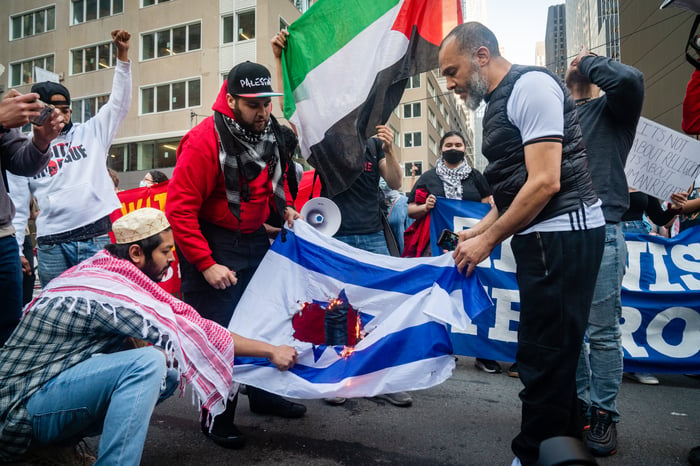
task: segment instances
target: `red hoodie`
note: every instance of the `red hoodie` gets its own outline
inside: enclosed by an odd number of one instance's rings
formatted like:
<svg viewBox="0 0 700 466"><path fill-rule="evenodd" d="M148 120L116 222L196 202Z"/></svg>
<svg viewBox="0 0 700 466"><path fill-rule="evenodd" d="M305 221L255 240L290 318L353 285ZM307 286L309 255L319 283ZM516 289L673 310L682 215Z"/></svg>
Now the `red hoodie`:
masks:
<svg viewBox="0 0 700 466"><path fill-rule="evenodd" d="M169 182L165 212L173 230L174 238L178 247L188 261L202 271L215 264L208 243L201 232L199 224L200 219L224 228L246 234L251 233L260 228L270 214L270 203L274 204L271 181L267 170L262 170L259 176L249 183L251 193L250 202L241 201L240 223L229 210L222 167L219 161L219 149L213 116L207 118L187 133L180 142L176 155L177 159L173 175ZM227 85L225 80L212 109L233 118L234 116L226 101ZM288 206L293 204L285 176L284 188Z"/></svg>
<svg viewBox="0 0 700 466"><path fill-rule="evenodd" d="M700 134L700 70L696 69L693 73L689 82L688 83L685 97L683 103L683 112L682 127L683 131L689 134Z"/></svg>

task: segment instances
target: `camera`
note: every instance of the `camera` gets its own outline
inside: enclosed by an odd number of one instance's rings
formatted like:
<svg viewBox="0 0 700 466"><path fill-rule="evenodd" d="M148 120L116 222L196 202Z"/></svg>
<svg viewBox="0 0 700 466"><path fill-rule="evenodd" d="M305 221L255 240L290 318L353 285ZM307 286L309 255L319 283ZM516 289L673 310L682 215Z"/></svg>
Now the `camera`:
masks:
<svg viewBox="0 0 700 466"><path fill-rule="evenodd" d="M30 123L36 126L42 126L47 120L50 116L54 109L54 106L43 102L40 100L37 101L44 106L43 107L39 115L31 119L30 118Z"/></svg>

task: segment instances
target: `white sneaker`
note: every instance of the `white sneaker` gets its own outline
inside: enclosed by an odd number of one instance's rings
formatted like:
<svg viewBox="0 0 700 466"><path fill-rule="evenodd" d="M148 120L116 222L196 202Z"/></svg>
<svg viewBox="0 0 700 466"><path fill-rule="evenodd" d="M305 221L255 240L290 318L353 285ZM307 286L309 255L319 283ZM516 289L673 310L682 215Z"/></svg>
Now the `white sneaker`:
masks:
<svg viewBox="0 0 700 466"><path fill-rule="evenodd" d="M344 404L346 402L346 398L342 397L335 397L331 398L324 398L323 401L330 405L334 405L335 406Z"/></svg>
<svg viewBox="0 0 700 466"><path fill-rule="evenodd" d="M521 463L518 457L515 457L512 462L511 465L512 466L521 466Z"/></svg>
<svg viewBox="0 0 700 466"><path fill-rule="evenodd" d="M376 398L382 399L387 401L396 406L402 406L406 407L412 405L412 397L406 392L398 392L394 393L377 395Z"/></svg>
<svg viewBox="0 0 700 466"><path fill-rule="evenodd" d="M624 373L625 377L635 381L642 384L653 385L658 385L660 380L651 374L647 373L634 373L628 372L630 373Z"/></svg>

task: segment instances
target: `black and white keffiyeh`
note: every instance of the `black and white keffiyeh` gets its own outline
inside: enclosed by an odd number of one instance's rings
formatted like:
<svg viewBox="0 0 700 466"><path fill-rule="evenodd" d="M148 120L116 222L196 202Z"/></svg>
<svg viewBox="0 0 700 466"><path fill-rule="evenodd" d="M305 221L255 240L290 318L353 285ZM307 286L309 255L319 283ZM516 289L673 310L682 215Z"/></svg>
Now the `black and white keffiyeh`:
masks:
<svg viewBox="0 0 700 466"><path fill-rule="evenodd" d="M468 178L472 170L469 164L465 161L457 167L453 169L446 166L442 158L437 160L436 168L436 172L440 179L442 180L446 198L451 199L462 199L463 190L462 183L466 178Z"/></svg>
<svg viewBox="0 0 700 466"><path fill-rule="evenodd" d="M242 128L233 118L216 111L214 117L216 130L220 142L219 147L219 158L224 176L226 192L229 207L234 216L240 220L241 201L249 202L251 193L249 182L259 176L263 169L267 168L270 176L275 203L281 217L283 216L286 203L283 181L283 169L279 149L278 137L280 133L278 124L272 115L263 133L254 133Z"/></svg>

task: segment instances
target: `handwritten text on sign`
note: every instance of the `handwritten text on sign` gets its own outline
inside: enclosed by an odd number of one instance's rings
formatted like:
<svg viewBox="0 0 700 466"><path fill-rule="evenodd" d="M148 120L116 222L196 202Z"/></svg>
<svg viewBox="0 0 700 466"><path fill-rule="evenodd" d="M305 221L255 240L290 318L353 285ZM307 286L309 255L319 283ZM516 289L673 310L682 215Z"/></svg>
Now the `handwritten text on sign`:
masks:
<svg viewBox="0 0 700 466"><path fill-rule="evenodd" d="M700 171L700 142L683 134L679 133L652 121L642 117L638 124L635 138L626 163L625 172L629 186L661 200L668 200L673 192L687 191Z"/></svg>

